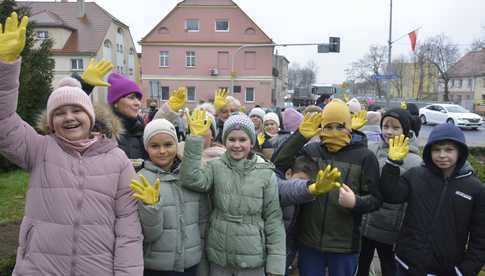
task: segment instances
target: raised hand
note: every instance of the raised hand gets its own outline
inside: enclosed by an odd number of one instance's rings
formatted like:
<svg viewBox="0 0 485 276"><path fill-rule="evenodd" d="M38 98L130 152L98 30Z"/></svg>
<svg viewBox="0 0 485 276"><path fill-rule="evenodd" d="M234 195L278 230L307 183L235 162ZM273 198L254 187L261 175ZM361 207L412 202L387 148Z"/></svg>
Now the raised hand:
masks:
<svg viewBox="0 0 485 276"><path fill-rule="evenodd" d="M223 108L226 104L226 99L228 95L228 93L226 89L217 89L215 94L214 101L214 106L216 110L217 111L218 111Z"/></svg>
<svg viewBox="0 0 485 276"><path fill-rule="evenodd" d="M261 146L264 144L266 137L265 139L265 134L262 132L260 132L257 136L258 145Z"/></svg>
<svg viewBox="0 0 485 276"><path fill-rule="evenodd" d="M187 101L187 95L186 88L184 87L179 87L178 89L173 92L168 101L169 106L172 111L176 112L184 107Z"/></svg>
<svg viewBox="0 0 485 276"><path fill-rule="evenodd" d="M97 63L93 57L90 61L86 70L81 77L85 82L93 86L109 86L111 85L107 82L103 81L103 77L109 72L110 72L113 67L113 64L109 61L105 59L103 59Z"/></svg>
<svg viewBox="0 0 485 276"><path fill-rule="evenodd" d="M363 110L352 116L352 120L351 125L352 123L352 129L358 130L359 129L363 127L367 122L367 111L365 110Z"/></svg>
<svg viewBox="0 0 485 276"><path fill-rule="evenodd" d="M401 135L394 138L389 139L389 147L388 158L391 160L396 161L400 161L406 158L406 157L409 152L409 138L405 137L402 133Z"/></svg>
<svg viewBox="0 0 485 276"><path fill-rule="evenodd" d="M196 136L205 136L209 130L210 127L212 122L212 118L210 116L206 116L206 111L202 109L195 109L192 115L189 119L189 126L191 135Z"/></svg>
<svg viewBox="0 0 485 276"><path fill-rule="evenodd" d="M320 196L340 187L342 185L336 180L341 177L341 173L338 168L333 168L328 164L324 170L320 170L317 175L316 181L314 183L310 184L308 188L310 193L315 196Z"/></svg>
<svg viewBox="0 0 485 276"><path fill-rule="evenodd" d="M151 185L143 175L140 176L141 182L137 180L131 180L130 188L134 191L133 197L141 201L147 205L155 205L159 203L160 199L160 180L158 177L154 184L155 185Z"/></svg>
<svg viewBox="0 0 485 276"><path fill-rule="evenodd" d="M404 101L403 100L400 104L400 108L406 110L407 110L407 103Z"/></svg>
<svg viewBox="0 0 485 276"><path fill-rule="evenodd" d="M26 40L26 30L28 22L28 17L24 16L22 17L20 25L19 24L18 16L16 12L12 12L10 16L6 19L5 24L5 30L3 31L2 25L0 22L0 62L11 63L17 60L20 54L24 48Z"/></svg>
<svg viewBox="0 0 485 276"><path fill-rule="evenodd" d="M299 131L306 139L310 139L321 132L321 123L322 119L321 117L321 113L306 113L302 121L299 126Z"/></svg>

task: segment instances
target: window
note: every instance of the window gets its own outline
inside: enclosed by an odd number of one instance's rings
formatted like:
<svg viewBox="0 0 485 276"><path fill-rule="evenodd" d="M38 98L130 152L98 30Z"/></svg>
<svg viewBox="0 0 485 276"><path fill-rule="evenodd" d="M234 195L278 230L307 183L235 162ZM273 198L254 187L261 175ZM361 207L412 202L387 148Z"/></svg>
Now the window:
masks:
<svg viewBox="0 0 485 276"><path fill-rule="evenodd" d="M468 87L471 88L472 88L473 84L473 80L471 78L469 79L468 80Z"/></svg>
<svg viewBox="0 0 485 276"><path fill-rule="evenodd" d="M71 59L71 69L74 70L84 70L83 61L82 59Z"/></svg>
<svg viewBox="0 0 485 276"><path fill-rule="evenodd" d="M223 69L228 69L229 67L229 52L225 51L218 51L217 60L218 68Z"/></svg>
<svg viewBox="0 0 485 276"><path fill-rule="evenodd" d="M111 60L112 58L112 49L111 51L112 45L110 40L105 40L103 44L103 58L108 59L106 60Z"/></svg>
<svg viewBox="0 0 485 276"><path fill-rule="evenodd" d="M215 31L218 32L229 32L229 23L227 19L217 19L215 23Z"/></svg>
<svg viewBox="0 0 485 276"><path fill-rule="evenodd" d="M195 101L196 95L196 91L195 87L187 87L187 99L190 103L190 101Z"/></svg>
<svg viewBox="0 0 485 276"><path fill-rule="evenodd" d="M240 93L241 91L241 86L237 85L239 86L233 86L233 93Z"/></svg>
<svg viewBox="0 0 485 276"><path fill-rule="evenodd" d="M42 40L44 40L48 38L48 31L37 31L36 34L37 39Z"/></svg>
<svg viewBox="0 0 485 276"><path fill-rule="evenodd" d="M170 96L169 91L169 87L167 86L162 86L161 89L161 100L168 100Z"/></svg>
<svg viewBox="0 0 485 276"><path fill-rule="evenodd" d="M129 68L129 75L133 75L134 70L131 68Z"/></svg>
<svg viewBox="0 0 485 276"><path fill-rule="evenodd" d="M150 98L153 99L158 99L159 97L159 85L160 85L158 80L151 80L149 81L150 87Z"/></svg>
<svg viewBox="0 0 485 276"><path fill-rule="evenodd" d="M254 88L251 88L247 87L246 90L245 97L245 101L248 102L253 102L255 101Z"/></svg>
<svg viewBox="0 0 485 276"><path fill-rule="evenodd" d="M199 30L199 20L197 19L187 19L185 22L185 30L189 32L198 32Z"/></svg>
<svg viewBox="0 0 485 276"><path fill-rule="evenodd" d="M252 51L246 51L245 54L244 58L245 68L248 69L255 69L256 67L256 52Z"/></svg>
<svg viewBox="0 0 485 276"><path fill-rule="evenodd" d="M455 80L452 80L451 83L451 87L454 87L455 85Z"/></svg>
<svg viewBox="0 0 485 276"><path fill-rule="evenodd" d="M458 81L457 87L459 88L462 88L463 82L463 80L461 79L459 80Z"/></svg>
<svg viewBox="0 0 485 276"><path fill-rule="evenodd" d="M186 67L195 67L196 65L196 59L195 52L193 51L187 51L186 54Z"/></svg>
<svg viewBox="0 0 485 276"><path fill-rule="evenodd" d="M160 67L168 67L168 51L160 51Z"/></svg>
<svg viewBox="0 0 485 276"><path fill-rule="evenodd" d="M482 87L485 88L485 78L483 78L482 81Z"/></svg>
<svg viewBox="0 0 485 276"><path fill-rule="evenodd" d="M485 101L485 95L481 95L483 101Z"/></svg>

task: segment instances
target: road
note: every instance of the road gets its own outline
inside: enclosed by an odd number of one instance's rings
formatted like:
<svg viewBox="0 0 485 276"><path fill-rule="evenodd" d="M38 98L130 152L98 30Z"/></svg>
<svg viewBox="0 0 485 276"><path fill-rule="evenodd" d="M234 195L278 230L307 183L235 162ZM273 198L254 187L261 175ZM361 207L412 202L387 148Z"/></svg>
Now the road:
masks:
<svg viewBox="0 0 485 276"><path fill-rule="evenodd" d="M477 147L485 147L485 127L483 126L477 130L468 130L464 129L465 136L466 140L468 146ZM418 142L420 146L424 146L425 145L429 135L432 130L434 126L432 125L424 125L426 126L422 126L420 133L419 132Z"/></svg>

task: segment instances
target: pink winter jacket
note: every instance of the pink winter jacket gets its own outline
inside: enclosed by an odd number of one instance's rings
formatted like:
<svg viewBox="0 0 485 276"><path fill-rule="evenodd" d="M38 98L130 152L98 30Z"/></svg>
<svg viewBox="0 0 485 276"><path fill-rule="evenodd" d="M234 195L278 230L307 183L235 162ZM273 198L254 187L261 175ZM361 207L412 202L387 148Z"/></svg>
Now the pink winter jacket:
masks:
<svg viewBox="0 0 485 276"><path fill-rule="evenodd" d="M142 236L136 205L129 187L130 180L135 177L135 172L126 156L111 139L102 138L93 145L82 155L63 147L63 144L51 135L44 136L40 135L17 115L16 111L19 83L20 60L13 64L0 63L0 153L19 166L30 172L29 184L27 193L25 213L20 229L16 263L13 275L94 275L98 276L111 275L143 275Z"/></svg>

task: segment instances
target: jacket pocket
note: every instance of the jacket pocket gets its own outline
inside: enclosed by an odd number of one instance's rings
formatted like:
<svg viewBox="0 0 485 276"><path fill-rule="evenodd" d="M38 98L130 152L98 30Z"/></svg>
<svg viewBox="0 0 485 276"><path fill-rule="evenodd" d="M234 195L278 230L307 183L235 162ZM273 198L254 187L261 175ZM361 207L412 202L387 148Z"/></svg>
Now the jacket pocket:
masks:
<svg viewBox="0 0 485 276"><path fill-rule="evenodd" d="M23 259L27 255L30 250L30 246L33 232L34 228L34 224L30 224L28 228L25 233L24 240L24 247L22 257Z"/></svg>

